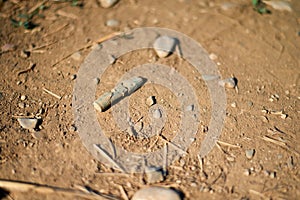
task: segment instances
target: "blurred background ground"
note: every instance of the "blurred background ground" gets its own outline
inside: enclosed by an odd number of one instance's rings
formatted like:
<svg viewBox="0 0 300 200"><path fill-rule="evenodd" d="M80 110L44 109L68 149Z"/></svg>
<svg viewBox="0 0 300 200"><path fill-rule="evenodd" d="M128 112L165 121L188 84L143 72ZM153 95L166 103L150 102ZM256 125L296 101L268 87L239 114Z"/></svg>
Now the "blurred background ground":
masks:
<svg viewBox="0 0 300 200"><path fill-rule="evenodd" d="M159 1L121 0L110 8L103 8L98 1L43 1L34 1L8 0L0 2L1 12L0 44L1 48L0 61L1 72L0 79L0 179L16 180L65 188L76 188L76 186L87 186L98 192L114 195L121 198L131 197L139 189L147 185L140 174L122 175L96 161L83 146L74 125L72 110L72 93L77 71L92 48L82 48L101 38L115 32L128 30L139 27L155 26L173 29L183 33L197 41L213 56L223 78L229 77L233 74L238 80L239 94L232 90L226 90L228 103L226 119L220 140L239 147L218 144L204 160L203 172L200 167L196 152L205 134L199 129L199 136L188 151L188 155L173 163L169 168L169 173L164 181L153 185L173 187L182 192L187 199L296 199L300 197L299 153L300 149L299 123L300 79L300 0L288 0L291 10L279 10L267 5L270 14L261 14L254 10L250 0L234 0L230 1L212 0L173 0ZM83 197L65 196L56 193L52 194L13 191L6 196L0 189L0 195L5 199L84 199ZM42 119L39 132L32 132L22 128L17 121L18 116L38 116ZM43 87L61 96L60 100L44 92ZM245 153L252 149L256 151L250 160ZM135 64L140 60L134 56L128 56ZM182 73L191 74L188 67L181 69ZM196 73L190 80L199 78ZM210 102L208 95L205 104ZM112 23L111 19L115 20L113 25L106 23ZM209 124L204 119L204 126Z"/></svg>

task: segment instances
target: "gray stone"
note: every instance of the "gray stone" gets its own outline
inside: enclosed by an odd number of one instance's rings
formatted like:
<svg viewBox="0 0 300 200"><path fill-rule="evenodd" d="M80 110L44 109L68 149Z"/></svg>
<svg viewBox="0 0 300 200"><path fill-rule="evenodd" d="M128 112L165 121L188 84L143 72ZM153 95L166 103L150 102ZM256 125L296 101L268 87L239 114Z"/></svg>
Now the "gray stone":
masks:
<svg viewBox="0 0 300 200"><path fill-rule="evenodd" d="M186 107L186 111L193 111L194 109L194 105L190 105Z"/></svg>
<svg viewBox="0 0 300 200"><path fill-rule="evenodd" d="M181 198L178 193L171 189L160 187L154 186L156 187L152 187L144 188L136 192L132 198L132 200L156 200L160 199L167 200L181 200Z"/></svg>
<svg viewBox="0 0 300 200"><path fill-rule="evenodd" d="M161 58L167 57L170 53L174 51L176 44L176 39L168 36L160 36L160 37L156 39L153 46L158 56Z"/></svg>

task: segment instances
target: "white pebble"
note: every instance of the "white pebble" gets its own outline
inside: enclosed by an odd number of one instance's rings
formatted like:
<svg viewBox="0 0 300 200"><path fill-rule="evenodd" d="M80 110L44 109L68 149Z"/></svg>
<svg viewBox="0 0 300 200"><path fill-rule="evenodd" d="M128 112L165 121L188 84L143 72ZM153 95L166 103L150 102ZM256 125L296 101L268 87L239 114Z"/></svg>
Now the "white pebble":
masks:
<svg viewBox="0 0 300 200"><path fill-rule="evenodd" d="M96 83L97 86L100 82L100 79L98 78L94 78L93 80L95 84Z"/></svg>
<svg viewBox="0 0 300 200"><path fill-rule="evenodd" d="M166 188L162 187L157 187L150 187L142 189L136 192L132 198L132 200L155 200L159 199L168 200L181 200L181 198L178 193L171 189Z"/></svg>
<svg viewBox="0 0 300 200"><path fill-rule="evenodd" d="M21 126L25 129L27 129L34 130L32 129L36 128L38 121L37 119L33 118L18 118L17 120Z"/></svg>
<svg viewBox="0 0 300 200"><path fill-rule="evenodd" d="M212 60L216 60L218 58L216 54L212 53L209 55L209 58Z"/></svg>
<svg viewBox="0 0 300 200"><path fill-rule="evenodd" d="M26 104L25 106L25 103L21 102L19 104L18 102L18 107L23 108L25 108Z"/></svg>
<svg viewBox="0 0 300 200"><path fill-rule="evenodd" d="M190 105L186 107L186 111L193 111L194 109L194 105Z"/></svg>
<svg viewBox="0 0 300 200"><path fill-rule="evenodd" d="M246 150L245 153L245 154L248 159L252 159L255 153L255 149L248 149L250 150Z"/></svg>
<svg viewBox="0 0 300 200"><path fill-rule="evenodd" d="M27 98L26 97L25 95L21 95L20 99L23 101Z"/></svg>
<svg viewBox="0 0 300 200"><path fill-rule="evenodd" d="M276 172L271 172L269 176L271 177L269 178L273 178L272 179L276 177Z"/></svg>
<svg viewBox="0 0 300 200"><path fill-rule="evenodd" d="M231 107L236 108L237 105L236 102L232 102L234 103L231 103Z"/></svg>
<svg viewBox="0 0 300 200"><path fill-rule="evenodd" d="M158 119L162 117L162 113L161 113L160 109L156 109L155 111L154 109L153 116L154 118Z"/></svg>
<svg viewBox="0 0 300 200"><path fill-rule="evenodd" d="M220 80L219 83L220 86L224 86L223 87L232 89L236 87L237 83L237 82L236 78L227 78L229 79Z"/></svg>
<svg viewBox="0 0 300 200"><path fill-rule="evenodd" d="M107 25L105 26L112 27L116 27L120 25L118 24L120 24L118 20L114 19L111 19L107 20L105 24Z"/></svg>
<svg viewBox="0 0 300 200"><path fill-rule="evenodd" d="M150 96L146 99L146 103L149 107L155 104L156 102L156 100L154 96Z"/></svg>
<svg viewBox="0 0 300 200"><path fill-rule="evenodd" d="M111 7L119 1L117 0L100 0L100 3L103 8L107 8Z"/></svg>
<svg viewBox="0 0 300 200"><path fill-rule="evenodd" d="M161 58L167 57L170 53L174 51L176 44L176 39L168 36L160 36L160 37L156 39L153 46L158 56Z"/></svg>
<svg viewBox="0 0 300 200"><path fill-rule="evenodd" d="M75 60L76 61L80 61L81 59L81 54L78 52L74 52L76 53L72 54L71 58Z"/></svg>

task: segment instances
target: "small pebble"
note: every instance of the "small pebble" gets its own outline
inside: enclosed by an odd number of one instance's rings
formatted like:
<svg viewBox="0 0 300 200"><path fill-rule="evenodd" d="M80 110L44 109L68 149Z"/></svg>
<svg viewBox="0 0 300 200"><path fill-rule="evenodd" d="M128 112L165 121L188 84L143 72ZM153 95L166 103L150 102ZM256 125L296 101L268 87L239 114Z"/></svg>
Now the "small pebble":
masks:
<svg viewBox="0 0 300 200"><path fill-rule="evenodd" d="M264 170L263 173L265 176L269 176L270 174L270 172L266 170Z"/></svg>
<svg viewBox="0 0 300 200"><path fill-rule="evenodd" d="M25 103L21 102L19 104L18 102L18 107L23 108L21 109L25 108Z"/></svg>
<svg viewBox="0 0 300 200"><path fill-rule="evenodd" d="M21 57L24 58L28 58L30 56L30 52L28 52L24 50L22 50L20 54Z"/></svg>
<svg viewBox="0 0 300 200"><path fill-rule="evenodd" d="M100 82L100 79L98 78L94 78L93 80L95 84L96 83L97 86Z"/></svg>
<svg viewBox="0 0 300 200"><path fill-rule="evenodd" d="M3 98L3 94L4 93L0 92L0 100L4 99Z"/></svg>
<svg viewBox="0 0 300 200"><path fill-rule="evenodd" d="M168 36L160 36L160 37L156 39L153 45L154 48L158 56L161 58L167 57L170 53L174 51L175 47L177 42L176 39Z"/></svg>
<svg viewBox="0 0 300 200"><path fill-rule="evenodd" d="M110 64L114 64L116 61L116 59L114 55L108 55L109 63Z"/></svg>
<svg viewBox="0 0 300 200"><path fill-rule="evenodd" d="M216 54L212 53L209 55L209 58L212 60L216 60L218 58Z"/></svg>
<svg viewBox="0 0 300 200"><path fill-rule="evenodd" d="M247 103L249 107L252 107L253 106L253 102L249 101Z"/></svg>
<svg viewBox="0 0 300 200"><path fill-rule="evenodd" d="M27 129L32 130L36 128L38 121L37 119L33 118L18 118L17 120L21 126L25 129Z"/></svg>
<svg viewBox="0 0 300 200"><path fill-rule="evenodd" d="M287 118L287 114L282 114L279 116L283 119L286 119Z"/></svg>
<svg viewBox="0 0 300 200"><path fill-rule="evenodd" d="M272 179L276 177L276 172L271 172L269 176L271 177L269 178L273 178Z"/></svg>
<svg viewBox="0 0 300 200"><path fill-rule="evenodd" d="M193 111L194 109L194 105L190 105L186 107L186 111Z"/></svg>
<svg viewBox="0 0 300 200"><path fill-rule="evenodd" d="M167 200L181 200L181 198L178 193L171 189L166 188L162 187L154 186L156 187L152 187L144 188L138 191L133 195L132 200L156 200L160 199Z"/></svg>
<svg viewBox="0 0 300 200"><path fill-rule="evenodd" d="M255 149L248 149L250 150L246 150L245 153L245 154L248 159L252 159L255 153Z"/></svg>
<svg viewBox="0 0 300 200"><path fill-rule="evenodd" d="M73 124L72 124L69 129L69 130L73 132L77 130L76 126Z"/></svg>
<svg viewBox="0 0 300 200"><path fill-rule="evenodd" d="M71 81L72 80L75 80L77 76L74 74L70 76Z"/></svg>
<svg viewBox="0 0 300 200"><path fill-rule="evenodd" d="M105 25L109 27L115 27L119 26L120 22L118 20L114 19L110 19L106 21Z"/></svg>
<svg viewBox="0 0 300 200"><path fill-rule="evenodd" d="M81 59L81 54L78 52L74 52L76 53L72 54L71 58L75 60L76 61L80 61Z"/></svg>
<svg viewBox="0 0 300 200"><path fill-rule="evenodd" d="M234 78L230 78L222 80L219 81L219 85L224 87L227 88L233 89L234 88L237 86L237 79L233 77Z"/></svg>
<svg viewBox="0 0 300 200"><path fill-rule="evenodd" d="M248 169L245 169L243 173L245 176L249 176L251 173L252 172Z"/></svg>
<svg viewBox="0 0 300 200"><path fill-rule="evenodd" d="M155 96L150 96L146 99L146 103L149 107L155 104L156 102Z"/></svg>
<svg viewBox="0 0 300 200"><path fill-rule="evenodd" d="M153 116L154 118L158 119L162 117L162 113L161 113L160 109L156 109L155 111L154 109Z"/></svg>
<svg viewBox="0 0 300 200"><path fill-rule="evenodd" d="M236 102L232 102L234 103L231 103L231 107L236 108L237 106Z"/></svg>
<svg viewBox="0 0 300 200"><path fill-rule="evenodd" d="M161 168L153 167L148 167L145 171L147 179L147 183L153 184L152 183L162 182L164 179L163 172Z"/></svg>
<svg viewBox="0 0 300 200"><path fill-rule="evenodd" d="M197 183L193 182L189 185L192 187L197 187Z"/></svg>
<svg viewBox="0 0 300 200"><path fill-rule="evenodd" d="M27 98L26 97L25 95L21 95L20 99L23 101Z"/></svg>
<svg viewBox="0 0 300 200"><path fill-rule="evenodd" d="M230 156L226 157L226 159L230 162L234 162L235 160L235 158Z"/></svg>
<svg viewBox="0 0 300 200"><path fill-rule="evenodd" d="M99 0L102 7L104 8L108 8L113 6L114 5L119 1L117 0Z"/></svg>

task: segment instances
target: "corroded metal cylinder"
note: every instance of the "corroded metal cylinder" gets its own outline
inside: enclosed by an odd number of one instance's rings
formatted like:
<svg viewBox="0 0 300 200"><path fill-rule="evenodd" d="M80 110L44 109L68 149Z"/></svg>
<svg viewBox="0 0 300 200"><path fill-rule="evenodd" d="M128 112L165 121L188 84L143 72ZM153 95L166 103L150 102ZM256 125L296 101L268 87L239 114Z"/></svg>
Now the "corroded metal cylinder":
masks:
<svg viewBox="0 0 300 200"><path fill-rule="evenodd" d="M95 109L101 112L102 112L108 109L114 104L118 102L122 99L136 91L139 88L145 83L146 79L145 79L141 77L131 77L133 78L124 81L119 84L109 92L107 92L102 95L96 100L93 103Z"/></svg>

